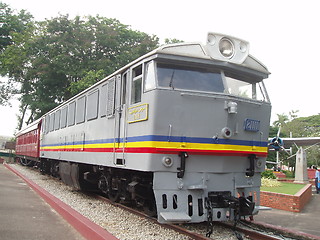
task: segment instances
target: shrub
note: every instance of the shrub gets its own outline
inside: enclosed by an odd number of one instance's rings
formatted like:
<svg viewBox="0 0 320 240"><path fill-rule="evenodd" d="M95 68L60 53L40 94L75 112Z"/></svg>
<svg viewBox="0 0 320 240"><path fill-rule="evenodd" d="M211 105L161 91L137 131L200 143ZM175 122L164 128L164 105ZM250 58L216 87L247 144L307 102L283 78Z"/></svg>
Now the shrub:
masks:
<svg viewBox="0 0 320 240"><path fill-rule="evenodd" d="M276 177L272 170L265 170L265 171L261 173L261 176L264 178L272 179L276 179Z"/></svg>
<svg viewBox="0 0 320 240"><path fill-rule="evenodd" d="M262 178L261 181L261 186L264 187L277 187L281 186L281 183L274 179L266 178Z"/></svg>
<svg viewBox="0 0 320 240"><path fill-rule="evenodd" d="M295 173L296 172L292 171L283 170L283 172L286 176L288 178L294 178L295 177Z"/></svg>

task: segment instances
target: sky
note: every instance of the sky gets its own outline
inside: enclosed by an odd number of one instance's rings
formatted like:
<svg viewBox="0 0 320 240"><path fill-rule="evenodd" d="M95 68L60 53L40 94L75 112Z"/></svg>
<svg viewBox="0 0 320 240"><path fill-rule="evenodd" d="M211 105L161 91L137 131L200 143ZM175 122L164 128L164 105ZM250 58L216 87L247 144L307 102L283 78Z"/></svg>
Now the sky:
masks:
<svg viewBox="0 0 320 240"><path fill-rule="evenodd" d="M320 114L320 107L316 105L319 101L320 87L318 72L320 65L320 30L319 25L320 21L319 4L317 0L306 0L302 1L294 0L230 0L226 1L216 0L199 0L195 1L177 0L163 0L159 1L145 0L103 0L80 1L68 0L43 1L37 0L0 0L8 5L13 9L19 10L24 9L31 13L38 20L43 20L67 14L71 17L77 16L98 15L105 17L118 19L123 24L130 25L132 29L158 36L162 44L165 38L174 38L188 42L200 42L205 43L208 32L222 33L240 38L250 42L250 54L266 65L271 74L265 82L272 104L272 116L271 121L277 120L277 114L287 114L293 110L299 110L298 116L303 117ZM18 101L12 101L13 107L0 107L0 135L12 135L17 125Z"/></svg>

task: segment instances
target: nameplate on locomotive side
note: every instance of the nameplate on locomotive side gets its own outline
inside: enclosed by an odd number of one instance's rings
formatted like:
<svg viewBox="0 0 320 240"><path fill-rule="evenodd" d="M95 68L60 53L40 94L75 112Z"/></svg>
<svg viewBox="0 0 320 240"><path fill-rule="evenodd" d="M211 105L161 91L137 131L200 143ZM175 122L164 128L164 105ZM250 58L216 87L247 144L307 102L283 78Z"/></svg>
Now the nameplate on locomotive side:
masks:
<svg viewBox="0 0 320 240"><path fill-rule="evenodd" d="M142 104L140 105L128 108L128 115L127 119L128 123L133 123L148 120L148 104Z"/></svg>
<svg viewBox="0 0 320 240"><path fill-rule="evenodd" d="M259 120L249 119L245 119L244 126L244 130L249 131L251 131L256 132L260 130L260 122Z"/></svg>

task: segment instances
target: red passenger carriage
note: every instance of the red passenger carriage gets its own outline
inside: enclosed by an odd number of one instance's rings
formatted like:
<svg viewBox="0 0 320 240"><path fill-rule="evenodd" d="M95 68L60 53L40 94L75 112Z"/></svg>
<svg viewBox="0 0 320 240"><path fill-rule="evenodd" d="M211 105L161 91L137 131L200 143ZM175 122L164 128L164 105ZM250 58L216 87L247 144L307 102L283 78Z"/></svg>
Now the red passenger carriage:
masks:
<svg viewBox="0 0 320 240"><path fill-rule="evenodd" d="M21 131L17 133L16 148L16 154L20 159L31 160L36 160L39 158L40 142L40 137L41 119L38 119L40 120L34 122L26 128Z"/></svg>

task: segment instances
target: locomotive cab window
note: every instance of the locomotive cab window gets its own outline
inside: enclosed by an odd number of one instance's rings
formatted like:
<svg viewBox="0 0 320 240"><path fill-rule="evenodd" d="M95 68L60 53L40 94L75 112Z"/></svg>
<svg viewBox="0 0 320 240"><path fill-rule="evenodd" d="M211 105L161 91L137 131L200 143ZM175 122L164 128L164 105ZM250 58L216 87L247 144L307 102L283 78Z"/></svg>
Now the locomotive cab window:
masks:
<svg viewBox="0 0 320 240"><path fill-rule="evenodd" d="M262 82L256 82L252 83L240 80L234 77L226 76L225 75L226 93L229 94L234 95L239 97L251 99L255 100L268 102L269 101L267 93L265 88Z"/></svg>
<svg viewBox="0 0 320 240"><path fill-rule="evenodd" d="M132 81L131 98L131 104L135 104L136 103L141 102L141 98L142 92L141 87L142 89L142 65L139 65L139 66L133 69L132 76Z"/></svg>
<svg viewBox="0 0 320 240"><path fill-rule="evenodd" d="M147 91L151 90L156 88L155 69L154 62L152 61L148 63L147 62L145 69L145 77L144 90Z"/></svg>
<svg viewBox="0 0 320 240"><path fill-rule="evenodd" d="M262 101L269 101L268 96L262 81L257 80L259 79L242 80L242 78L220 71L211 70L203 68L199 68L190 66L183 66L158 63L156 68L156 76L159 89L160 88L165 88L173 90L184 90L200 92L207 92L227 94L233 95L239 97ZM145 90L153 88L152 81L148 79L152 74L151 65L146 68L151 70L146 73Z"/></svg>
<svg viewBox="0 0 320 240"><path fill-rule="evenodd" d="M169 88L173 90L177 89L184 90L198 91L209 92L213 92L224 93L224 86L222 76L220 72L209 71L205 69L183 66L177 66L159 63L157 66L157 75L158 83L159 87Z"/></svg>

